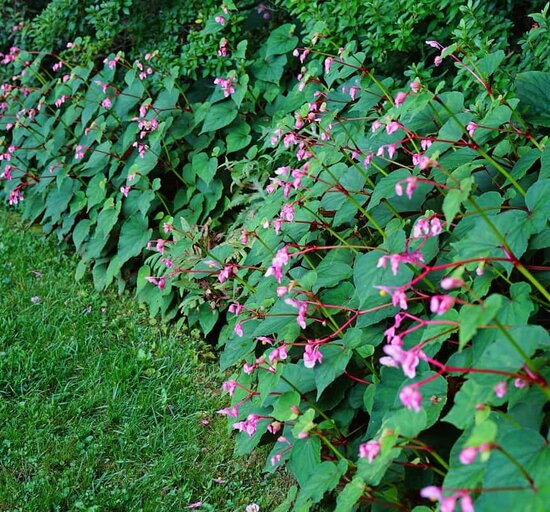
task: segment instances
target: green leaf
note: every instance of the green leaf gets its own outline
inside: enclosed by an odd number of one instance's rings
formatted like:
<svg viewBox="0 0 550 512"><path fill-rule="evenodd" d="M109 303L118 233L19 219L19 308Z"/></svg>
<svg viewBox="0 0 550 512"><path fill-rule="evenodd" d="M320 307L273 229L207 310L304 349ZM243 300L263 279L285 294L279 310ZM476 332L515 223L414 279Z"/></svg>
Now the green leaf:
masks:
<svg viewBox="0 0 550 512"><path fill-rule="evenodd" d="M49 219L54 223L61 219L61 217L67 210L75 190L78 186L78 182L76 180L65 178L62 182L59 187L53 187L53 188L48 195L46 201L46 210L44 213L44 218Z"/></svg>
<svg viewBox="0 0 550 512"><path fill-rule="evenodd" d="M209 304L206 302L200 305L199 312L199 323L201 327L202 332L206 335L212 330L216 323L219 317L219 313L218 310L212 310Z"/></svg>
<svg viewBox="0 0 550 512"><path fill-rule="evenodd" d="M505 53L501 49L496 51L488 54L483 57L476 62L476 66L477 68L485 78L487 78L494 73L505 58Z"/></svg>
<svg viewBox="0 0 550 512"><path fill-rule="evenodd" d="M522 465L535 481L535 485L549 484L548 465L550 461L550 446L537 431L529 429L514 429L499 440L499 445L511 456ZM526 487L528 483L525 477L511 461L500 451L494 449L487 464L487 468L483 481L483 487L494 487L517 486ZM532 510L523 508L520 510Z"/></svg>
<svg viewBox="0 0 550 512"><path fill-rule="evenodd" d="M272 31L266 43L266 57L273 55L281 55L294 50L298 42L298 37L294 36L295 25L289 24L285 24Z"/></svg>
<svg viewBox="0 0 550 512"><path fill-rule="evenodd" d="M231 99L214 105L209 108L205 118L201 132L200 134L215 131L229 125L237 117L238 111L236 104Z"/></svg>
<svg viewBox="0 0 550 512"><path fill-rule="evenodd" d="M382 177L376 185L366 211L370 210L379 204L384 199L392 198L396 196L395 185L406 178L411 176L410 172L406 169L399 169L386 176Z"/></svg>
<svg viewBox="0 0 550 512"><path fill-rule="evenodd" d="M364 493L366 489L365 483L361 477L357 476L353 478L353 480L346 485L342 491L338 494L336 507L334 512L353 512L353 507Z"/></svg>
<svg viewBox="0 0 550 512"><path fill-rule="evenodd" d="M297 439L292 450L289 461L289 466L293 474L301 487L307 484L309 477L315 472L317 467L320 463L320 452L321 446L320 439L316 436L312 436L304 439Z"/></svg>
<svg viewBox="0 0 550 512"><path fill-rule="evenodd" d="M335 344L323 345L321 349L323 356L323 361L321 365L317 365L313 368L317 389L317 400L319 399L323 391L338 377L343 374L352 355L351 351Z"/></svg>
<svg viewBox="0 0 550 512"><path fill-rule="evenodd" d="M450 189L445 196L442 209L445 216L446 221L450 226L456 214L458 213L463 202L467 200L471 190L473 182L473 178L469 177L460 181L460 189Z"/></svg>
<svg viewBox="0 0 550 512"><path fill-rule="evenodd" d="M135 215L123 223L121 230L118 245L118 255L122 264L131 258L140 255L143 249L151 237L152 229L148 228L148 221L146 217L137 215Z"/></svg>
<svg viewBox="0 0 550 512"><path fill-rule="evenodd" d="M74 244L77 251L79 250L82 243L87 237L90 231L91 221L88 219L81 219L75 227L72 235Z"/></svg>
<svg viewBox="0 0 550 512"><path fill-rule="evenodd" d="M521 101L520 106L524 107L526 111L524 115L528 121L535 125L550 127L550 72L534 71L528 71L517 75L516 82L516 94Z"/></svg>
<svg viewBox="0 0 550 512"><path fill-rule="evenodd" d="M301 399L300 394L295 391L289 391L280 396L275 402L273 411L271 414L276 420L283 421L287 421L296 419L297 414L290 409L293 407L298 407L300 403Z"/></svg>
<svg viewBox="0 0 550 512"><path fill-rule="evenodd" d="M286 55L282 55L278 56L271 56L255 61L251 67L251 71L256 78L265 82L278 84L281 78L287 63L287 59Z"/></svg>
<svg viewBox="0 0 550 512"><path fill-rule="evenodd" d="M248 145L253 138L249 135L251 130L250 125L244 122L242 122L231 128L226 139L227 149L227 153L230 153L238 151L242 149Z"/></svg>
<svg viewBox="0 0 550 512"><path fill-rule="evenodd" d="M476 447L484 443L493 443L496 438L498 430L497 424L490 420L486 420L478 424L476 424L471 434L466 441L465 446L469 446Z"/></svg>
<svg viewBox="0 0 550 512"><path fill-rule="evenodd" d="M541 156L541 164L540 179L550 178L550 144L547 144Z"/></svg>
<svg viewBox="0 0 550 512"><path fill-rule="evenodd" d="M472 339L480 326L489 324L496 315L502 306L502 295L493 294L486 299L483 305L463 305L459 314L460 319L459 336L459 348L462 349L466 343Z"/></svg>
<svg viewBox="0 0 550 512"><path fill-rule="evenodd" d="M342 475L345 472L346 464L343 460L338 465L332 462L323 462L316 467L314 473L302 487L296 502L296 510L310 499L314 503L318 503L328 491L333 490L338 484Z"/></svg>
<svg viewBox="0 0 550 512"><path fill-rule="evenodd" d="M208 184L211 182L215 175L217 170L217 159L213 157L209 159L207 154L203 152L193 156L192 163L192 168L196 175Z"/></svg>
<svg viewBox="0 0 550 512"><path fill-rule="evenodd" d="M297 491L297 486L293 485L289 490L285 499L273 512L288 512L293 502L296 497Z"/></svg>
<svg viewBox="0 0 550 512"><path fill-rule="evenodd" d="M519 282L517 283L513 283L510 287L510 299L505 299L503 306L498 315L498 318L501 323L507 325L511 325L526 324L535 307L530 298L531 286L524 282Z"/></svg>
<svg viewBox="0 0 550 512"><path fill-rule="evenodd" d="M318 266L316 269L317 276L318 276L312 289L315 294L322 288L334 286L347 279L354 273L349 263L351 262L351 256L348 251L339 250L337 251L330 251Z"/></svg>
<svg viewBox="0 0 550 512"><path fill-rule="evenodd" d="M536 181L527 191L525 201L529 211L529 218L535 230L540 231L546 226L550 216L550 179Z"/></svg>
<svg viewBox="0 0 550 512"><path fill-rule="evenodd" d="M508 336L499 331L495 332L492 338L483 352L475 362L479 367L496 369L501 370L514 371L518 370L525 361L524 353L528 358L539 348L544 349L548 349L550 344L550 336L541 325L517 325L506 329ZM510 340L509 336L516 342Z"/></svg>
<svg viewBox="0 0 550 512"><path fill-rule="evenodd" d="M315 416L315 409L309 408L303 415L299 416L292 429L292 433L295 438L299 439L300 434L307 433L315 427L313 420Z"/></svg>
<svg viewBox="0 0 550 512"><path fill-rule="evenodd" d="M476 409L476 405L487 403L494 395L493 385L482 385L469 378L462 386L455 396L453 408L442 420L452 424L460 429L465 429L474 423Z"/></svg>
<svg viewBox="0 0 550 512"><path fill-rule="evenodd" d="M106 196L106 189L107 179L102 173L98 173L91 179L86 188L86 195L88 199L87 206L87 212L94 206L104 201Z"/></svg>

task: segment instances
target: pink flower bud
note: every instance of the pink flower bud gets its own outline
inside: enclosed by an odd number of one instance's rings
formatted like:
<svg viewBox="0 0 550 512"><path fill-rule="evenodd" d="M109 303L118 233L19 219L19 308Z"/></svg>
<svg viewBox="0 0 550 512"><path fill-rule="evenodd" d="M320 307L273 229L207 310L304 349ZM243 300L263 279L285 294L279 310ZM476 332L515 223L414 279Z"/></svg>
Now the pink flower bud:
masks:
<svg viewBox="0 0 550 512"><path fill-rule="evenodd" d="M475 447L467 447L462 450L459 455L459 459L462 464L467 465L473 463L473 462L477 456L478 449Z"/></svg>
<svg viewBox="0 0 550 512"><path fill-rule="evenodd" d="M421 403L422 397L420 393L417 385L413 384L404 387L401 391L399 395L400 400L404 406L411 410L418 412L420 412L421 408Z"/></svg>
<svg viewBox="0 0 550 512"><path fill-rule="evenodd" d="M420 91L421 87L421 83L417 81L413 81L410 85L411 90L415 93L417 93Z"/></svg>
<svg viewBox="0 0 550 512"><path fill-rule="evenodd" d="M441 281L440 285L442 289L447 290L455 289L456 288L461 287L465 284L464 283L461 279L457 279L450 277L446 277L441 280Z"/></svg>
<svg viewBox="0 0 550 512"><path fill-rule="evenodd" d="M494 389L495 395L499 398L503 398L506 394L508 389L507 386L507 382L505 381L501 381L495 385L493 389Z"/></svg>
<svg viewBox="0 0 550 512"><path fill-rule="evenodd" d="M365 458L365 456L370 464L377 456L380 452L381 446L379 442L374 440L372 440L365 443L362 443L359 447L359 458Z"/></svg>

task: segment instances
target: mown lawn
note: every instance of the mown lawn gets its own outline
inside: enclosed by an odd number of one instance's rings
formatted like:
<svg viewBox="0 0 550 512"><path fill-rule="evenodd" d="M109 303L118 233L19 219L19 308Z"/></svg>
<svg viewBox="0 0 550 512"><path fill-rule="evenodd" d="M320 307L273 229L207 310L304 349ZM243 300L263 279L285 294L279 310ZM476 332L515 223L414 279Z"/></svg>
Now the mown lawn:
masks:
<svg viewBox="0 0 550 512"><path fill-rule="evenodd" d="M232 457L233 441L227 430L226 420L212 412L228 404L219 391L222 378L208 346L192 335L176 332L173 327L151 325L147 315L129 295L97 294L90 283L73 281L75 261L37 233L21 229L16 218L0 211L0 511L178 511L200 500L204 511L243 511L247 504L255 502L268 512L284 499L286 479L272 480L261 473L264 453L244 460Z"/></svg>

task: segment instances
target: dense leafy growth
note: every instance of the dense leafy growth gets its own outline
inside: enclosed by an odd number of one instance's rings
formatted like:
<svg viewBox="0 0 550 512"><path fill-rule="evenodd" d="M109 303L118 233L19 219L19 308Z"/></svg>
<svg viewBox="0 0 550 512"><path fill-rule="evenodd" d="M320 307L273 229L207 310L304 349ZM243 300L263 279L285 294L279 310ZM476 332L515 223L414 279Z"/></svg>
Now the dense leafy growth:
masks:
<svg viewBox="0 0 550 512"><path fill-rule="evenodd" d="M79 277L90 268L97 288L136 282L138 298L167 319L180 318L219 340L222 368L235 371L224 387L233 400L223 411L237 430L237 453L248 453L261 442L274 445L265 470L287 464L301 488L280 510L309 510L317 504L340 511L426 508L432 498L444 510L544 510L549 494L547 412L550 338L544 324L550 306L549 225L550 202L548 4L530 20L519 11L527 2L444 2L436 13L431 2L402 2L399 12L382 2L351 2L342 13L341 2L284 1L271 4L206 3L200 15L189 6L182 18L194 21L183 40L167 24L150 36L135 15L145 9L141 2L100 4L130 18L127 24L108 22L105 39L91 40L92 16L65 32L47 24L49 13L64 4L55 0L17 36L48 50L32 53L22 44L9 50L3 60L13 79L2 86L3 175L9 203L23 203L25 215L62 240L72 240L81 258ZM69 45L36 39L39 26L76 36ZM114 41L124 41L129 26L136 30L125 51L112 52Z"/></svg>

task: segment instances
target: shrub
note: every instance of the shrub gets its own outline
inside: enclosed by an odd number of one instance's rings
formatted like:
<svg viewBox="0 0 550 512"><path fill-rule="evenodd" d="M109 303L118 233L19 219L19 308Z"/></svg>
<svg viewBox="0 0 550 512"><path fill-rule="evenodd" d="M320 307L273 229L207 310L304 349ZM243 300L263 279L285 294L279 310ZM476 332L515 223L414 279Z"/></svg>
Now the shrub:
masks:
<svg viewBox="0 0 550 512"><path fill-rule="evenodd" d="M287 14L273 8L265 21L265 5L241 11L228 4L188 36L187 54L198 57L186 70L170 66L170 57L152 52L132 63L120 53L107 55L102 70L88 62L69 68L84 39L60 56L14 52L14 84L2 85L3 174L10 203L24 202L27 219L38 220L60 239L72 239L82 259L78 274L90 267L97 287L136 280L136 262L146 246L153 251L137 273L137 295L156 313L172 318L182 312L189 324L219 335L222 368L235 372L225 385L233 400L223 411L238 431L237 452L246 454L261 442L274 445L266 471L287 463L301 487L293 505L299 511L322 502L338 511L399 506L411 509L431 497L446 507L497 507L506 500L514 510L539 507L547 484L544 409L548 396L548 335L542 326L548 307L548 205L550 194L548 149L548 72L543 61L545 33L536 26L520 40L501 14L506 34L493 45L483 37L474 3L459 6L467 16L446 46L433 39L417 53L428 62L410 67L411 82L400 87L401 76L384 78L371 69L368 41L338 43L336 53L328 53L328 40L314 37L316 27L302 27L308 46L298 46L297 28L285 22L267 35L264 27L287 19ZM518 58L505 53L513 39L533 56L535 69L512 70ZM542 26L547 23L547 9L533 18Z"/></svg>
<svg viewBox="0 0 550 512"><path fill-rule="evenodd" d="M416 80L402 91L364 67L365 54L349 48L327 59L325 71L314 58L303 72L302 107L280 119L271 139L277 149L263 161L276 172L226 241L206 253L192 267L174 254L175 269L168 277L192 273L210 295L212 308L229 296L229 325L221 329L222 367L235 371L224 386L231 396L231 404L221 411L238 431L237 453L247 453L262 441L274 444L265 471L287 464L301 486L293 510L308 510L317 502L337 511L422 506L426 498L439 501L443 510L460 503L462 510L493 508L504 502L510 510L541 507L541 489L548 484L543 461L548 455L543 409L550 395L548 359L550 339L543 325L548 308L548 215L550 188L546 127L550 119L540 98L550 81L548 72L525 72L503 90L497 84L506 83L495 66L468 71L462 56L433 42L440 55L465 68L478 88L466 94L476 102L466 107L462 91L433 90ZM167 254L185 238L186 230L175 226ZM485 56L485 63L505 58L498 50ZM327 496L337 490L336 503Z"/></svg>

